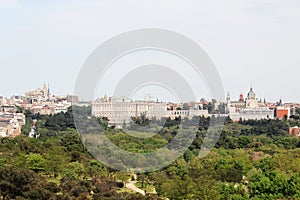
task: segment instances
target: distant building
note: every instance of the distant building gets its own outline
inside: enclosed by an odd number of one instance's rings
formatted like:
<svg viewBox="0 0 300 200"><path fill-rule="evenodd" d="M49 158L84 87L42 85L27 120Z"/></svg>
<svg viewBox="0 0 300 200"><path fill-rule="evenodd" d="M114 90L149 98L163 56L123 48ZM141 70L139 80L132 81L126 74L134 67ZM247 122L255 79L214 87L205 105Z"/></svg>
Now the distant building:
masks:
<svg viewBox="0 0 300 200"><path fill-rule="evenodd" d="M2 96L0 96L0 106L5 105L7 102L6 98Z"/></svg>
<svg viewBox="0 0 300 200"><path fill-rule="evenodd" d="M0 112L7 113L14 113L18 110L17 109L15 105L4 105L1 107L1 111Z"/></svg>
<svg viewBox="0 0 300 200"><path fill-rule="evenodd" d="M291 114L290 113L290 107L281 106L277 106L279 107L276 107L276 117L280 119L284 119L282 118L286 117L288 118Z"/></svg>
<svg viewBox="0 0 300 200"><path fill-rule="evenodd" d="M56 104L55 108L54 109L54 114L57 114L62 112L65 113L68 111L68 107L71 105L69 104L66 105L66 104L59 103L61 104Z"/></svg>
<svg viewBox="0 0 300 200"><path fill-rule="evenodd" d="M34 114L49 115L53 113L54 113L52 109L51 110L50 106L46 105L35 105L30 108L28 109Z"/></svg>
<svg viewBox="0 0 300 200"><path fill-rule="evenodd" d="M231 101L230 95L229 94L227 95L226 104L227 104L226 109L227 113L230 117L230 118L234 120L238 120L241 118L246 120L251 119L273 119L274 117L274 110L269 109L266 105L266 101L258 100L254 91L252 87L251 87L246 99L245 100L242 94L241 94L238 101Z"/></svg>
<svg viewBox="0 0 300 200"><path fill-rule="evenodd" d="M243 94L240 94L239 101L240 102L244 102L244 98Z"/></svg>
<svg viewBox="0 0 300 200"><path fill-rule="evenodd" d="M68 103L69 102L73 104L78 104L79 100L78 96L71 95L67 95L66 99Z"/></svg>
<svg viewBox="0 0 300 200"><path fill-rule="evenodd" d="M76 106L83 107L88 107L92 105L92 102L90 101L78 101L76 105L75 103Z"/></svg>
<svg viewBox="0 0 300 200"><path fill-rule="evenodd" d="M293 127L290 127L289 130L289 134L295 136L300 136L300 134L299 127L297 126Z"/></svg>
<svg viewBox="0 0 300 200"><path fill-rule="evenodd" d="M289 105L290 111L290 117L292 115L296 115L296 107L292 104L293 105Z"/></svg>
<svg viewBox="0 0 300 200"><path fill-rule="evenodd" d="M114 97L109 97L105 96L105 97L98 99L92 103L92 115L99 117L107 117L109 120L109 124L119 126L125 123L129 123L132 119L132 117L138 117L142 115L148 118L154 118L160 119L164 117L169 117L173 119L180 116L180 117L185 118L185 117L190 118L194 116L203 116L201 115L208 116L208 110L200 110L198 104L192 103L194 107L188 110L183 110L176 104L171 104L169 105L166 103L150 101L134 101L130 99L124 97L120 98Z"/></svg>
<svg viewBox="0 0 300 200"><path fill-rule="evenodd" d="M7 99L7 103L9 103L11 105L18 105L23 104L26 100L27 99L23 96L17 95L13 95L8 101Z"/></svg>
<svg viewBox="0 0 300 200"><path fill-rule="evenodd" d="M0 113L0 136L3 137L15 137L21 134L21 128L25 123L25 115L21 113Z"/></svg>
<svg viewBox="0 0 300 200"><path fill-rule="evenodd" d="M62 103L57 103L41 104L31 105L31 107L27 107L27 109L31 111L34 114L48 115L53 114L51 115L63 112L64 113L68 111L68 107L72 106L71 105L71 103L67 102L60 102Z"/></svg>
<svg viewBox="0 0 300 200"><path fill-rule="evenodd" d="M37 90L30 91L25 93L25 97L29 103L33 104L34 103L39 103L45 101L51 101L52 97L49 87L48 88L46 84L44 84L42 90L41 88L35 89Z"/></svg>

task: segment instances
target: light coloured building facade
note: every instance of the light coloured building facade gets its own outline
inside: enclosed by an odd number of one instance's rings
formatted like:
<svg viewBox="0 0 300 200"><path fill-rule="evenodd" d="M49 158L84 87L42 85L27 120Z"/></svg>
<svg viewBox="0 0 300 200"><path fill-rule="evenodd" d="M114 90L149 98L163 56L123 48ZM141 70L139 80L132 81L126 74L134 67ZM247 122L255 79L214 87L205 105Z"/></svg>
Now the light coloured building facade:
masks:
<svg viewBox="0 0 300 200"><path fill-rule="evenodd" d="M34 114L48 115L53 114L57 114L62 112L65 113L69 110L68 109L71 105L71 103L70 102L62 101L64 102L56 103L44 103L32 105L27 106L26 109L31 111Z"/></svg>
<svg viewBox="0 0 300 200"><path fill-rule="evenodd" d="M92 102L92 115L98 117L107 117L110 125L120 125L126 123L130 123L133 117L138 117L142 115L149 119L154 118L160 119L165 117L169 117L173 119L177 117L186 118L190 118L194 116L208 116L208 110L193 109L187 110L169 110L169 107L167 103L158 102L150 101L134 101L130 99L124 97L120 98L114 97L109 97L105 96L105 97L98 99L94 102Z"/></svg>
<svg viewBox="0 0 300 200"><path fill-rule="evenodd" d="M251 119L273 119L274 117L274 110L269 109L265 101L259 100L256 97L256 95L252 87L251 87L246 99L240 98L239 101L231 101L230 95L227 95L226 110L231 119L235 120L244 119L246 120Z"/></svg>
<svg viewBox="0 0 300 200"><path fill-rule="evenodd" d="M22 113L0 113L0 136L3 137L15 137L21 134L21 128L25 123L25 115Z"/></svg>
<svg viewBox="0 0 300 200"><path fill-rule="evenodd" d="M25 95L26 100L30 103L39 103L47 101L52 101L56 99L51 95L49 85L48 88L46 84L44 84L42 88L39 88L35 90L26 92Z"/></svg>

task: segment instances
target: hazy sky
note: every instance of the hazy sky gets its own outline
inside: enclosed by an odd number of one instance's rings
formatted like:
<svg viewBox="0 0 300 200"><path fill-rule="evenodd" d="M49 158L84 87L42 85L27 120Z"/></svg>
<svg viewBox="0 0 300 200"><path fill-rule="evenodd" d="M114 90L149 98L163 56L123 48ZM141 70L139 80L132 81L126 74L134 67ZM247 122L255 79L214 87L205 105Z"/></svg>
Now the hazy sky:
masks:
<svg viewBox="0 0 300 200"><path fill-rule="evenodd" d="M22 0L0 0L0 52L1 86L0 95L9 96L16 94L24 94L25 91L41 87L44 82L49 83L52 92L58 95L72 94L76 78L82 64L91 52L104 41L117 34L135 29L148 27L170 29L188 36L204 48L215 64L223 81L226 93L230 92L233 99L237 99L240 92L246 94L252 84L258 97L265 98L271 101L277 101L280 97L285 101L300 102L299 82L300 72L300 0L294 0L188 0L184 1L174 0L125 0L99 0L95 1L83 0L40 1Z"/></svg>

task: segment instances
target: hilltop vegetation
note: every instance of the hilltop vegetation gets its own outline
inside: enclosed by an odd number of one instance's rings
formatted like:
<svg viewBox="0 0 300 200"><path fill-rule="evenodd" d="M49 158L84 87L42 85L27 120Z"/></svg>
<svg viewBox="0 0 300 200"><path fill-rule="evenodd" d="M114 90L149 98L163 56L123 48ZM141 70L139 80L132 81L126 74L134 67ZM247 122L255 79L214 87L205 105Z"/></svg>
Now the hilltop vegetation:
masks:
<svg viewBox="0 0 300 200"><path fill-rule="evenodd" d="M3 199L161 199L167 198L172 199L234 199L238 200L249 199L300 199L300 138L288 136L288 127L296 125L300 126L299 118L295 117L291 120L241 120L237 123L233 123L229 118L225 119L225 125L215 148L204 158L198 158L199 151L210 122L211 118L196 117L188 121L191 125L188 129L197 131L196 137L184 155L177 160L171 165L158 171L138 175L139 188L155 187L157 194L148 194L144 196L125 190L123 186L129 178L128 174L121 173L107 167L92 156L85 147L76 131L71 107L68 112L47 116L36 115L26 112L27 120L26 125L22 128L23 135L15 138L1 138L0 149L0 193ZM169 142L176 136L181 119L171 120L167 118L165 124L155 137L138 139L127 134L123 131L107 127L107 119L95 119L102 125L85 123L92 118L82 115L82 123L87 133L96 134L102 130L113 143L123 149L133 152L149 152L162 147ZM36 132L41 135L37 139L27 137L33 119L37 119ZM135 119L135 124L144 124L139 119ZM83 108L87 114L89 108Z"/></svg>

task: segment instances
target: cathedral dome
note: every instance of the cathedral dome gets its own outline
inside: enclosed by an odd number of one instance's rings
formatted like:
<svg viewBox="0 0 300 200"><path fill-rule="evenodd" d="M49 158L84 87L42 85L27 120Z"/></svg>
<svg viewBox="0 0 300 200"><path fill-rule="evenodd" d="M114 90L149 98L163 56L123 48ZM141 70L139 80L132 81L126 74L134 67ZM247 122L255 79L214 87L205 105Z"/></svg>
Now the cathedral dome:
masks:
<svg viewBox="0 0 300 200"><path fill-rule="evenodd" d="M250 99L256 99L256 94L254 92L252 87L251 87L249 92L248 93L247 98Z"/></svg>

